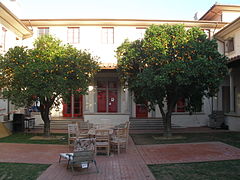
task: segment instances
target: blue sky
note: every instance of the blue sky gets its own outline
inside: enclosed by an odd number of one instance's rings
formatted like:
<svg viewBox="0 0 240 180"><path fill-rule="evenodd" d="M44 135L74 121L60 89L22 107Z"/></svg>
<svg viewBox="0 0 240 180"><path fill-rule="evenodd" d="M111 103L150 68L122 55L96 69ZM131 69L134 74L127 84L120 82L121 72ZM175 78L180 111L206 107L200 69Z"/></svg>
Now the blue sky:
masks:
<svg viewBox="0 0 240 180"><path fill-rule="evenodd" d="M21 18L49 18L47 19L56 18L106 18L121 19L119 18L128 19L162 19L185 20L193 20L194 15L197 11L199 19L217 0L20 0L21 6L23 13ZM218 0L217 2L220 4L225 4L240 5L240 0Z"/></svg>

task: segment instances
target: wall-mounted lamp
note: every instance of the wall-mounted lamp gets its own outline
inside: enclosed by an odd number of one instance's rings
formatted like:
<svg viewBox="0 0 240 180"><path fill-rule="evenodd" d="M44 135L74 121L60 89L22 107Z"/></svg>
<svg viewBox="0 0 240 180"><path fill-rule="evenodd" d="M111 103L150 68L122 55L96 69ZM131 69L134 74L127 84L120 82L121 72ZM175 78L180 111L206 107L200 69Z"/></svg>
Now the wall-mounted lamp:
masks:
<svg viewBox="0 0 240 180"><path fill-rule="evenodd" d="M95 88L93 86L89 86L88 88L89 92L93 90Z"/></svg>

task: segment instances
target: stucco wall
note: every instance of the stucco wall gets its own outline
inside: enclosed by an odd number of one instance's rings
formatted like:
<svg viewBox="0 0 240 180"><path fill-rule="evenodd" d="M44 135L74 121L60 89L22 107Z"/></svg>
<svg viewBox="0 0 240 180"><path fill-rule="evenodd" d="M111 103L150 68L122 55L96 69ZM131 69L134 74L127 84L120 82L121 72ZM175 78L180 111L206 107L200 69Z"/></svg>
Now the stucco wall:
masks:
<svg viewBox="0 0 240 180"><path fill-rule="evenodd" d="M118 125L126 122L129 121L129 115L127 114L85 114L84 117L84 121L89 121L90 123L97 124L109 124Z"/></svg>
<svg viewBox="0 0 240 180"><path fill-rule="evenodd" d="M79 49L83 49L87 50L94 56L100 57L99 61L103 63L116 63L117 61L115 57L115 51L117 47L121 45L125 39L134 40L139 38L136 27L114 27L114 44L102 44L101 35L102 31L102 27L96 26L81 26L80 29L80 43L77 44L73 44L73 46ZM55 36L61 40L66 44L67 43L67 35L68 29L66 25L66 27L58 26L50 26L49 29L49 33ZM24 40L24 45L29 46L27 47L31 48L34 46L32 44L34 41L38 36L38 27L33 27L33 35L31 38Z"/></svg>
<svg viewBox="0 0 240 180"><path fill-rule="evenodd" d="M224 11L222 14L222 21L225 22L231 22L240 16L240 13L238 12Z"/></svg>
<svg viewBox="0 0 240 180"><path fill-rule="evenodd" d="M234 31L233 31L225 36L224 37L225 41L226 40L230 38L234 38L234 51L224 54L230 58L234 57L240 54L240 28L238 29Z"/></svg>
<svg viewBox="0 0 240 180"><path fill-rule="evenodd" d="M172 124L177 125L175 126L186 127L195 127L208 126L209 118L207 114L201 113L194 113L191 115L188 114L190 113L187 113L183 114L174 114L172 117Z"/></svg>
<svg viewBox="0 0 240 180"><path fill-rule="evenodd" d="M235 116L237 115L232 116L229 115L225 116L225 121L226 125L228 125L229 130L234 131L240 131L240 116Z"/></svg>

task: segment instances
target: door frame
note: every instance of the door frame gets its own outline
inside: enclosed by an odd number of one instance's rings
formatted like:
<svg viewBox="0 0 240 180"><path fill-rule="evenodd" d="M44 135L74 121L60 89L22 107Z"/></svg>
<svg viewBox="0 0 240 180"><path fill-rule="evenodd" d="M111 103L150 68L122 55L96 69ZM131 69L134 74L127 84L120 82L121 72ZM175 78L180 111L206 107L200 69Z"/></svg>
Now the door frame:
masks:
<svg viewBox="0 0 240 180"><path fill-rule="evenodd" d="M73 117L71 118L78 117L82 117L83 115L83 95L79 95L79 99L80 109L79 108L80 113L75 113L74 108L74 95L72 94L70 98L70 102L68 103L65 103L63 100L63 117ZM70 103L70 113L67 113L68 109L67 109L69 104Z"/></svg>
<svg viewBox="0 0 240 180"><path fill-rule="evenodd" d="M97 104L96 107L96 112L101 113L101 112L106 113L118 113L120 111L119 98L120 100L119 84L117 80L115 79L104 79L102 80L97 80L97 84L99 83L100 85L100 87L97 86L96 100ZM106 111L99 111L98 106L99 105L98 92L100 92L101 91L105 91L105 107ZM116 91L116 96L113 101L115 101L116 105L116 111L111 111L109 108L111 101L112 100L110 96L110 92L113 92L111 91ZM112 88L111 86L110 83L114 83Z"/></svg>

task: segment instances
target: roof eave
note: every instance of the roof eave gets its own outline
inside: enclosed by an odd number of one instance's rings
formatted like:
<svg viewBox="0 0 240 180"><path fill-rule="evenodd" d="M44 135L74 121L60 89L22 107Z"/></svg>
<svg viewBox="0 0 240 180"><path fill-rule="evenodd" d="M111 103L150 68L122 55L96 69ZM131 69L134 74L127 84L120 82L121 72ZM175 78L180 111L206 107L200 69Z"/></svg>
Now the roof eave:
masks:
<svg viewBox="0 0 240 180"><path fill-rule="evenodd" d="M225 36L231 32L237 29L238 28L240 28L240 17L239 17L232 22L223 28L214 35L215 38L217 39L224 40L224 36Z"/></svg>
<svg viewBox="0 0 240 180"><path fill-rule="evenodd" d="M8 28L14 32L19 37L23 38L31 37L33 34L33 32L26 26L6 7L0 2L0 12L1 10L0 17L1 23Z"/></svg>

